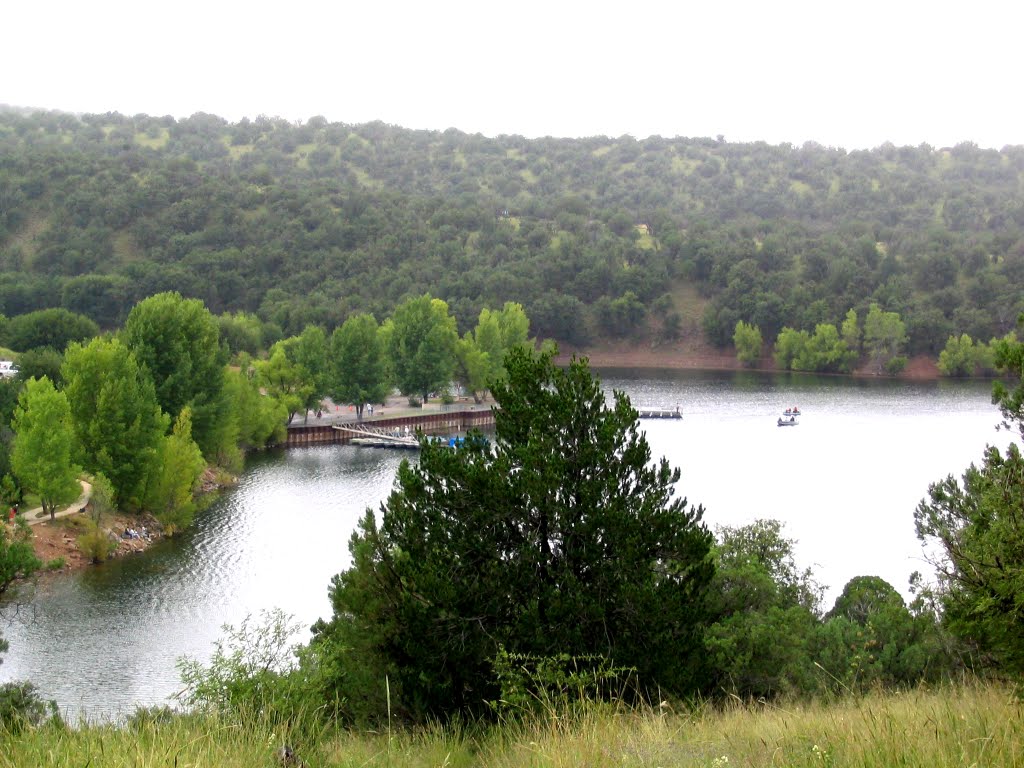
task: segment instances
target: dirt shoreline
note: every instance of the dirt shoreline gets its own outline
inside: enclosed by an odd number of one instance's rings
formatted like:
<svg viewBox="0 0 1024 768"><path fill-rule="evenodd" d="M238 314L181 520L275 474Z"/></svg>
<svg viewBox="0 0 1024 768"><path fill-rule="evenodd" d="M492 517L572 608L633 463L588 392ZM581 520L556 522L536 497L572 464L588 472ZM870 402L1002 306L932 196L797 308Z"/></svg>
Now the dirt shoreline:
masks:
<svg viewBox="0 0 1024 768"><path fill-rule="evenodd" d="M33 525L32 543L36 555L45 566L59 559L64 561L62 567L52 571L65 572L86 568L94 564L79 549L77 540L85 531L84 523L89 516L84 510L52 521L47 520ZM156 520L149 515L136 516L118 513L105 518L101 526L117 540L117 547L107 558L112 559L145 551L153 543L163 538ZM121 535L128 528L138 531L146 529L146 537L126 538Z"/></svg>
<svg viewBox="0 0 1024 768"><path fill-rule="evenodd" d="M88 513L84 507L72 513L59 516L54 522L48 519L32 523L32 543L36 555L45 566L57 560L63 560L61 568L52 568L48 572L65 572L85 569L95 564L79 550L77 539L84 533ZM160 524L150 513L132 514L117 512L103 518L102 527L112 538L117 540L117 547L109 554L108 559L112 559L145 552L151 545L164 538ZM199 497L218 492L236 482L235 478L207 469L201 481ZM123 535L127 529L132 529L141 535L130 538ZM141 534L144 528L145 536Z"/></svg>
<svg viewBox="0 0 1024 768"><path fill-rule="evenodd" d="M561 364L567 363L573 356L587 357L592 368L625 368L679 370L736 371L743 370L774 373L779 372L771 356L762 356L757 365L750 367L742 365L731 351L719 350L701 343L685 342L670 345L650 346L641 342L633 344L625 343L595 347L574 348L566 346L560 347L556 361ZM904 369L895 379L937 380L941 377L935 361L927 356L917 356L910 359ZM879 378L878 374L868 366L864 366L850 374L834 374L856 377Z"/></svg>

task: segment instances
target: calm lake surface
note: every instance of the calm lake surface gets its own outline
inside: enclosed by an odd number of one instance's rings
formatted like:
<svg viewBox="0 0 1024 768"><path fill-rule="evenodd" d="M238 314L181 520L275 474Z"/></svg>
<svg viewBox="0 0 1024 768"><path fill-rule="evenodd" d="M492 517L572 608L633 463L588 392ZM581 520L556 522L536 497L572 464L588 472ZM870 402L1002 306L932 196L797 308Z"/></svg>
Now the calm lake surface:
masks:
<svg viewBox="0 0 1024 768"><path fill-rule="evenodd" d="M655 457L665 456L683 471L678 492L704 508L708 526L738 526L763 517L784 520L786 536L797 540L799 564L811 566L826 588L826 610L850 577L877 574L907 595L907 579L914 570L928 571L913 529L913 511L931 483L979 461L986 444L1007 445L1009 433L995 431L999 413L991 403L989 383L857 381L842 378L738 373L603 371L605 386L627 392L636 406L680 407L684 420L642 421ZM3 606L2 633L12 646L0 665L0 681L28 678L72 716L115 717L142 705L162 704L181 687L175 661L185 655L207 660L224 623L239 624L247 615L278 606L306 626L331 613L327 593L330 578L349 564L347 541L367 506L377 507L390 491L399 462L409 454L346 445L275 452L251 458L239 485L204 512L189 535L157 545L144 555L117 560L79 574L48 576L19 594L21 607ZM784 408L794 404L804 413L797 428L777 428L776 419Z"/></svg>

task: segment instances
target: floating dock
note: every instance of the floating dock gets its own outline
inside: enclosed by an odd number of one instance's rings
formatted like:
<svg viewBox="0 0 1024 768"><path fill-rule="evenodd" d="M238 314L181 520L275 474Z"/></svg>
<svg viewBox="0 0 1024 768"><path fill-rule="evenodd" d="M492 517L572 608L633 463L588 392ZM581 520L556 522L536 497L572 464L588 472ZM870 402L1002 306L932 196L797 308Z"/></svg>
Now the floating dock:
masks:
<svg viewBox="0 0 1024 768"><path fill-rule="evenodd" d="M673 408L637 408L640 419L682 419L682 414L679 407Z"/></svg>

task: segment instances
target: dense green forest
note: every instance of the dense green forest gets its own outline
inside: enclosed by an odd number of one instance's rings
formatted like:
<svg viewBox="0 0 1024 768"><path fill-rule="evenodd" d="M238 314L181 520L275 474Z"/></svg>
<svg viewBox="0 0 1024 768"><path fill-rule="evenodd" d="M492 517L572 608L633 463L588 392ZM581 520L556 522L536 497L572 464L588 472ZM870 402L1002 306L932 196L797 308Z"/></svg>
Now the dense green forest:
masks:
<svg viewBox="0 0 1024 768"><path fill-rule="evenodd" d="M937 356L952 335L986 341L1010 331L1024 306L1024 146L989 151L968 143L949 148L884 146L852 152L828 147L730 143L718 138L633 138L541 139L408 130L379 123L349 125L313 118L301 125L265 116L232 124L208 113L187 118L0 112L0 313L9 317L58 306L91 317L102 328L117 328L140 299L170 289L201 300L213 313L252 311L290 336L312 322L330 330L360 311L384 318L403 300L426 292L447 301L462 333L475 323L482 307L522 303L537 335L577 345L621 336L666 343L682 336L729 347L738 321L755 325L770 343L784 327L812 333L819 324L839 325L851 308L863 319L872 304L899 315L906 327L905 353Z"/></svg>

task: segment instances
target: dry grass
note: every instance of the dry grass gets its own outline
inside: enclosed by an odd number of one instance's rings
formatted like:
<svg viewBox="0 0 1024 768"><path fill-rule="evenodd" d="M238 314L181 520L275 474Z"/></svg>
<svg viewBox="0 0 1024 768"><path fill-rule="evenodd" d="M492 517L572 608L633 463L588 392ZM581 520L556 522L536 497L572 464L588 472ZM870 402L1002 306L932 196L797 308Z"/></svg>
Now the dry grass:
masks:
<svg viewBox="0 0 1024 768"><path fill-rule="evenodd" d="M1024 722L1016 692L1007 686L967 684L946 689L874 694L833 702L783 706L735 704L678 712L666 709L640 712L593 707L574 719L550 715L529 723L466 731L458 727L436 727L392 733L347 731L325 735L314 743L293 743L309 767L404 767L559 768L627 768L645 766L722 768L726 766L816 768L912 766L981 766L1003 768L1024 766ZM128 766L215 766L227 768L273 765L273 751L291 735L260 724L240 726L209 718L182 718L130 730L101 725L67 730L49 728L9 738L0 755L0 766L91 766L97 768Z"/></svg>

